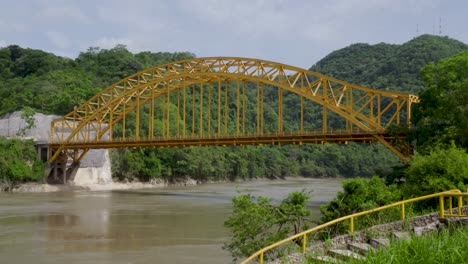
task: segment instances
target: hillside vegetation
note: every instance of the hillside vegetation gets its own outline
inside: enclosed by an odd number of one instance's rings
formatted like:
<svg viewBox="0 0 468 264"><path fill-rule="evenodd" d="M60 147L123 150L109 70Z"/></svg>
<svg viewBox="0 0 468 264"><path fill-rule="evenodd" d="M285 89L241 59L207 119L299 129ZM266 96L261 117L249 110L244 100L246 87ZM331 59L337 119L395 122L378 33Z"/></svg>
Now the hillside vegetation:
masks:
<svg viewBox="0 0 468 264"><path fill-rule="evenodd" d="M443 37L428 35L422 35L401 45L381 43L372 45L362 43L354 44L342 49L333 52L328 55L311 67L311 70L325 74L344 81L372 88L416 94L416 95L426 90L426 88L420 74L421 69L429 63L436 63L442 59L450 57L464 50L468 50L468 45L459 41L447 37Z"/></svg>
<svg viewBox="0 0 468 264"><path fill-rule="evenodd" d="M371 145L352 144L346 145L324 144L326 145L217 147L170 149L121 149L112 151L113 175L122 180L150 180L154 178L163 178L169 180L189 176L199 180L217 180L241 178L294 176L299 175L311 177L332 176L354 177L358 176L369 177L375 174L375 170L387 171L393 166L400 164L399 160L389 151L379 144ZM119 45L111 49L90 48L82 53L75 59L62 58L39 50L27 49L15 45L0 49L0 115L28 107L45 114L65 114L107 86L125 77L143 69L159 64L195 57L190 52L170 53L142 52L135 54L128 51L125 46ZM444 58L468 49L467 45L449 38L425 35L414 39L402 45L379 44L375 45L355 44L330 54L313 66L312 70L357 84L380 89L417 93L425 90L419 74L421 67L431 62L435 63ZM318 128L322 125L316 118L320 113L320 106L310 104L305 119L308 128ZM286 119L290 116L287 111L296 107L297 102L292 94L285 94L284 105ZM329 124L342 124L337 116L330 115ZM270 95L275 103L275 92ZM265 110L274 108L265 104Z"/></svg>

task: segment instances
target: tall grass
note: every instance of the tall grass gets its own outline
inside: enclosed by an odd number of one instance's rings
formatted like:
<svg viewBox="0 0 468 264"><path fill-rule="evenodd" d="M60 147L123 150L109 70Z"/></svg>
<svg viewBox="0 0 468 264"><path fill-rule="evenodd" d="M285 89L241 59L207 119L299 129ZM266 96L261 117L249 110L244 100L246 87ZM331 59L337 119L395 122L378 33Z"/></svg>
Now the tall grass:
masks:
<svg viewBox="0 0 468 264"><path fill-rule="evenodd" d="M438 263L455 263L459 264L468 262L468 227L462 227L460 228L450 228L439 231L441 232L419 237L413 237L407 240L393 241L389 247L385 247L368 253L365 261L350 261L347 263L358 263L362 264L367 263L383 264L392 263L396 264L419 263L427 264Z"/></svg>

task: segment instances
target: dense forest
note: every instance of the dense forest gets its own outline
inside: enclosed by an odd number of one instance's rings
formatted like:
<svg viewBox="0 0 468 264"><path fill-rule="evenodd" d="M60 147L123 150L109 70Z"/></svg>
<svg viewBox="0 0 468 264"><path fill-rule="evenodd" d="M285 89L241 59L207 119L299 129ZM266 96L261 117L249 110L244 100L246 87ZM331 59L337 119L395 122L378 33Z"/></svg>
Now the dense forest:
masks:
<svg viewBox="0 0 468 264"><path fill-rule="evenodd" d="M357 176L370 177L377 171L389 171L391 167L400 164L399 160L389 151L379 144L370 145L354 144L342 145L327 144L315 145L221 147L145 149L126 149L112 150L113 176L121 180L150 180L154 178L162 178L169 180L189 176L201 181L243 178L295 176L300 175L310 177L336 176L353 177ZM163 52L155 53L150 52L130 53L123 44L111 49L90 48L82 53L75 59L62 58L39 50L27 49L13 45L0 49L0 116L27 107L44 114L65 114L107 86L138 71L160 64L195 57L190 52L170 53ZM370 87L418 94L426 89L420 74L420 69L428 63L438 63L441 59L452 56L468 48L467 44L445 37L423 35L401 45L377 44L378 45L355 44L332 53L312 66L311 70L353 83ZM321 127L312 112L305 116L308 127ZM285 96L285 110L294 105L295 101ZM332 120L338 117L331 116L331 124L340 122ZM319 108L312 105L310 109Z"/></svg>

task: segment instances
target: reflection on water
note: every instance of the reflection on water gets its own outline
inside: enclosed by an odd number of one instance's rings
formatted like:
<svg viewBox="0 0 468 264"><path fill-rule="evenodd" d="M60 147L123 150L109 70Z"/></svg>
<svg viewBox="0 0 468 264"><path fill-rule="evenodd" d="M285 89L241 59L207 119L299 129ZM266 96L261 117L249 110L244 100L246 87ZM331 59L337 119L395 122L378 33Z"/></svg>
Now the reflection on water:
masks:
<svg viewBox="0 0 468 264"><path fill-rule="evenodd" d="M246 190L254 194L270 197L275 201L279 201L292 191L304 189L312 190L312 205L316 205L332 198L341 187L340 180L330 179L295 179L284 181L264 181L237 183L215 184L191 187L118 191L27 194L0 194L0 263L164 263L231 263L230 255L221 249L223 242L227 240L227 233L222 224L231 212L231 198Z"/></svg>

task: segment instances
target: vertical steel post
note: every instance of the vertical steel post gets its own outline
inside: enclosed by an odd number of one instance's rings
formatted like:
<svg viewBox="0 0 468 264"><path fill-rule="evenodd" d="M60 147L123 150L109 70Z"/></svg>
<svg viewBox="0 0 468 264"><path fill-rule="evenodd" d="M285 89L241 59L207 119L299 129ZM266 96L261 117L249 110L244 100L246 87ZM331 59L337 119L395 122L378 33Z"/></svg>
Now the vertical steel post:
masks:
<svg viewBox="0 0 468 264"><path fill-rule="evenodd" d="M323 107L322 122L322 130L323 134L327 134L327 126L328 128L327 119L327 108L324 103ZM329 85L327 80L324 80L323 89L323 100L326 100L327 98L327 90Z"/></svg>
<svg viewBox="0 0 468 264"><path fill-rule="evenodd" d="M257 82L256 85L257 94L256 99L256 134L259 135L260 133L260 93L259 82Z"/></svg>
<svg viewBox="0 0 468 264"><path fill-rule="evenodd" d="M462 214L462 208L463 200L461 195L459 196L458 197L458 216L461 216Z"/></svg>
<svg viewBox="0 0 468 264"><path fill-rule="evenodd" d="M407 128L410 128L411 126L411 101L410 96L408 96L407 101L407 115L406 120L407 124Z"/></svg>
<svg viewBox="0 0 468 264"><path fill-rule="evenodd" d="M167 135L166 135L169 139L170 135L170 110L171 106L170 99L170 90L171 92L169 85L167 88L167 99L166 106L165 106L167 109Z"/></svg>
<svg viewBox="0 0 468 264"><path fill-rule="evenodd" d="M177 89L177 138L181 137L180 136L180 89Z"/></svg>
<svg viewBox="0 0 468 264"><path fill-rule="evenodd" d="M192 138L195 134L195 94L196 92L195 88L196 89L195 85L193 85L192 88Z"/></svg>
<svg viewBox="0 0 468 264"><path fill-rule="evenodd" d="M301 117L300 123L301 121L300 125L300 129L301 133L304 133L304 98L301 94L300 96L300 100L301 100L300 104L301 104L300 110L301 114L300 119Z"/></svg>
<svg viewBox="0 0 468 264"><path fill-rule="evenodd" d="M405 220L405 206L404 202L401 206L401 219L402 221Z"/></svg>
<svg viewBox="0 0 468 264"><path fill-rule="evenodd" d="M123 111L123 119L122 132L122 136L123 140L125 140L126 132L125 133L126 128L125 130L126 124L126 103L124 100Z"/></svg>
<svg viewBox="0 0 468 264"><path fill-rule="evenodd" d="M211 100L212 102L211 97L212 83L210 82L207 87L208 91L208 99L207 103L208 111L208 120L207 118L208 123L207 125L208 135L211 136Z"/></svg>
<svg viewBox="0 0 468 264"><path fill-rule="evenodd" d="M278 133L281 134L283 133L283 89L280 87L278 87Z"/></svg>
<svg viewBox="0 0 468 264"><path fill-rule="evenodd" d="M135 139L138 140L139 140L140 134L140 93L141 92L137 91L136 100L136 122L135 135Z"/></svg>
<svg viewBox="0 0 468 264"><path fill-rule="evenodd" d="M242 124L242 134L245 135L245 128L246 112L246 93L245 82L243 82L243 93L242 91L243 101L242 105L243 109L242 118L243 119Z"/></svg>
<svg viewBox="0 0 468 264"><path fill-rule="evenodd" d="M444 216L444 196L440 195L442 196L439 196L439 200L440 212L440 217L443 218Z"/></svg>
<svg viewBox="0 0 468 264"><path fill-rule="evenodd" d="M155 105L155 97L154 92L156 87L154 85L151 89L151 100L149 118L149 139L152 140L154 136L154 117L155 109L154 111Z"/></svg>
<svg viewBox="0 0 468 264"><path fill-rule="evenodd" d="M381 121L381 95L378 95L377 105L378 111L377 122L380 128L381 126L382 128Z"/></svg>
<svg viewBox="0 0 468 264"><path fill-rule="evenodd" d="M228 98L229 83L227 79L226 82L225 99L225 103L224 112L225 116L224 117L225 135L228 135L228 117L229 113Z"/></svg>
<svg viewBox="0 0 468 264"><path fill-rule="evenodd" d="M200 109L199 118L200 116L199 125L199 135L202 136L203 136L203 102L204 90L204 85L202 82L200 85Z"/></svg>
<svg viewBox="0 0 468 264"><path fill-rule="evenodd" d="M166 133L166 113L167 115L166 106L166 102L165 104L166 98L165 94L164 93L161 97L162 102L161 103L162 119L161 117L162 125L162 131L161 133L162 137L165 137Z"/></svg>
<svg viewBox="0 0 468 264"><path fill-rule="evenodd" d="M218 80L218 113L218 117L217 115L218 121L218 125L217 132L219 138L221 135L221 102L221 80Z"/></svg>
<svg viewBox="0 0 468 264"><path fill-rule="evenodd" d="M240 81L241 80L237 79L237 92L236 109L236 135L239 135L240 131L240 120L239 122L240 116Z"/></svg>
<svg viewBox="0 0 468 264"><path fill-rule="evenodd" d="M109 125L108 123L109 129L109 141L113 142L112 141L113 137L113 127L112 129L113 123L113 115L114 109L111 105L111 107L109 111L110 112L109 115L110 115L109 120Z"/></svg>
<svg viewBox="0 0 468 264"><path fill-rule="evenodd" d="M182 112L183 118L183 128L182 135L185 139L186 133L186 92L187 88L186 90L185 78L183 81L183 108Z"/></svg>
<svg viewBox="0 0 468 264"><path fill-rule="evenodd" d="M453 215L453 209L452 202L453 204L452 197L453 196L449 196L449 215Z"/></svg>

